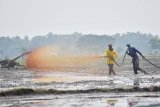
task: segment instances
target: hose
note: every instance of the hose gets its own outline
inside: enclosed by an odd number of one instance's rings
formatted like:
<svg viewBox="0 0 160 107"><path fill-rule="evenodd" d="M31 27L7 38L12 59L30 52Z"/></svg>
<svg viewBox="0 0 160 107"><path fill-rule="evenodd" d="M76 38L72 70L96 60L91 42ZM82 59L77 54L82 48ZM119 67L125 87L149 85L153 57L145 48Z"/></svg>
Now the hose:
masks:
<svg viewBox="0 0 160 107"><path fill-rule="evenodd" d="M144 60L145 60L152 65L160 69L160 67L154 64L148 60L141 54L140 54Z"/></svg>
<svg viewBox="0 0 160 107"><path fill-rule="evenodd" d="M121 66L124 64L124 61L128 50L127 50L124 55L123 60Z"/></svg>

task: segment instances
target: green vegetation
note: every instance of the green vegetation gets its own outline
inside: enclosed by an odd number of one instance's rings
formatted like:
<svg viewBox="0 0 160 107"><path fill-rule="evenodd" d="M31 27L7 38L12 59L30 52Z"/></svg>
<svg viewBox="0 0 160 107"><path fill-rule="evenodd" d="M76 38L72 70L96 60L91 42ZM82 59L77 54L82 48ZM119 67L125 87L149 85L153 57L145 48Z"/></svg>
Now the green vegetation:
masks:
<svg viewBox="0 0 160 107"><path fill-rule="evenodd" d="M148 34L144 33L136 32L128 32L124 34L105 35L85 34L80 33L76 32L72 34L54 34L50 32L51 33L49 33L45 35L39 35L29 39L27 35L25 38L21 38L18 36L10 38L11 37L3 37L3 35L1 35L0 40L0 58L4 59L6 57L10 57L12 58L26 51L30 50L34 50L35 48L47 45L52 45L52 46L60 48L63 52L63 50L68 50L74 54L79 53L84 54L82 53L97 54L103 54L108 44L112 43L114 48L115 49L120 53L124 53L126 49L126 44L130 43L131 45L136 47L137 48L143 53L150 53L153 49L157 49L160 50L160 40L157 35Z"/></svg>

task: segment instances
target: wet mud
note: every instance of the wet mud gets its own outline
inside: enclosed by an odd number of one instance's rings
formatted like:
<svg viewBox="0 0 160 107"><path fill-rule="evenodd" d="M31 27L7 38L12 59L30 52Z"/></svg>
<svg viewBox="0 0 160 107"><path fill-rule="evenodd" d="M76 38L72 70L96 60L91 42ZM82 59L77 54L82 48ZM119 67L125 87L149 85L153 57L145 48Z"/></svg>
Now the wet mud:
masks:
<svg viewBox="0 0 160 107"><path fill-rule="evenodd" d="M100 59L93 63L89 63L84 65L76 65L71 67L65 67L65 69L57 70L43 70L45 71L21 69L16 70L10 69L12 70L0 70L0 102L1 106L16 107L35 107L39 106L54 107L52 106L61 107L99 107L97 106L104 107L153 107L151 106L160 107L160 97L159 99L160 93L160 69L154 67L140 58L140 67L146 70L147 74L139 73L138 75L134 75L132 68L131 59L127 58L123 66L119 68L115 64L114 68L117 75L108 75L108 67L105 63L105 59ZM157 65L160 65L160 56L154 57L148 57L146 58ZM118 62L119 64L122 59L119 59Z"/></svg>

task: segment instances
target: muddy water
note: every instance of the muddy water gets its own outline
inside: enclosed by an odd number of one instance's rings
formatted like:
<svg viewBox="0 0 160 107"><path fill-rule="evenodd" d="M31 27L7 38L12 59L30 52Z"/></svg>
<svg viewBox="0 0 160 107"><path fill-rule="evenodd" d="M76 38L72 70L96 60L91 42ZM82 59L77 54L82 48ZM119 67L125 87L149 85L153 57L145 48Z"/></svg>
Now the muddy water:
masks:
<svg viewBox="0 0 160 107"><path fill-rule="evenodd" d="M116 93L94 93L90 94L71 94L53 95L55 94L49 95L39 95L31 96L33 95L21 96L15 96L1 97L0 103L1 105L1 107L3 106L14 107L159 107L160 105L160 98L158 97L152 97L153 94L151 93ZM144 97L142 96L147 95L150 94L151 97ZM157 93L158 95L160 94L158 93Z"/></svg>
<svg viewBox="0 0 160 107"><path fill-rule="evenodd" d="M96 63L91 63L84 65L77 65L74 67L69 67L64 70L58 71L50 70L46 71L28 70L21 69L19 70L0 70L0 90L1 92L14 89L21 88L28 88L36 90L39 89L45 89L68 90L76 90L99 89L103 89L126 88L131 88L135 86L142 87L147 87L160 86L160 70L150 65L141 59L140 65L149 73L145 75L142 73L140 71L138 75L134 75L132 69L131 61L129 60L126 61L124 66L120 68L115 65L115 70L117 74L115 77L114 75L110 76L108 74L108 68L104 60L97 61ZM54 94L34 95L12 96L0 97L0 106L26 107L35 107L39 106L44 107L44 106L49 107L107 107L144 107L146 106L151 107L156 106L154 107L159 107L160 97L159 99L160 93L154 93L156 92L148 93L143 92L139 93L133 93L130 92L126 93L89 93L83 94L85 93L79 94ZM160 65L160 57L148 57L154 64Z"/></svg>
<svg viewBox="0 0 160 107"><path fill-rule="evenodd" d="M110 88L116 88L121 87L126 88L135 86L134 85L134 81L138 81L139 83L139 87L149 87L155 85L159 86L159 83L160 75L149 75L139 74L138 76L128 75L127 76L121 75L116 76L100 75L90 74L86 73L62 72L37 72L25 70L20 70L22 71L0 71L3 73L7 75L8 74L5 78L1 79L1 91L18 88L23 88L42 89L46 89L69 90L81 90L101 88L101 89ZM76 94L52 94L34 95L12 96L0 97L0 101L1 107L43 107L97 107L155 107L153 106L158 107L160 106L160 93L156 93L156 92L151 93L141 92L133 93L127 92L129 93L90 93L86 94L82 93ZM11 77L10 74L11 74L13 75Z"/></svg>

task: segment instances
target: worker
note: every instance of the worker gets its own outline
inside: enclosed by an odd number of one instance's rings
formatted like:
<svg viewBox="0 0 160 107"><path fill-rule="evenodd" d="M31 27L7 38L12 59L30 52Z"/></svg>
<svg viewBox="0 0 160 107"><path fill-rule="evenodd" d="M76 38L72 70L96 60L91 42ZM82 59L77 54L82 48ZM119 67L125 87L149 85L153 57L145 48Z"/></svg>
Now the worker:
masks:
<svg viewBox="0 0 160 107"><path fill-rule="evenodd" d="M112 72L115 76L116 75L115 70L114 72L113 67L115 62L115 58L117 58L117 53L113 50L112 45L113 44L109 44L108 47L108 48L105 53L106 54L105 57L107 58L107 62L109 69L109 74L110 76Z"/></svg>
<svg viewBox="0 0 160 107"><path fill-rule="evenodd" d="M139 65L139 59L137 53L141 55L143 55L135 48L130 46L130 44L125 45L129 48L128 49L126 53L130 56L132 57L132 61L133 65L134 74L138 74L137 70L141 71L142 73L146 74L146 71L140 68Z"/></svg>

